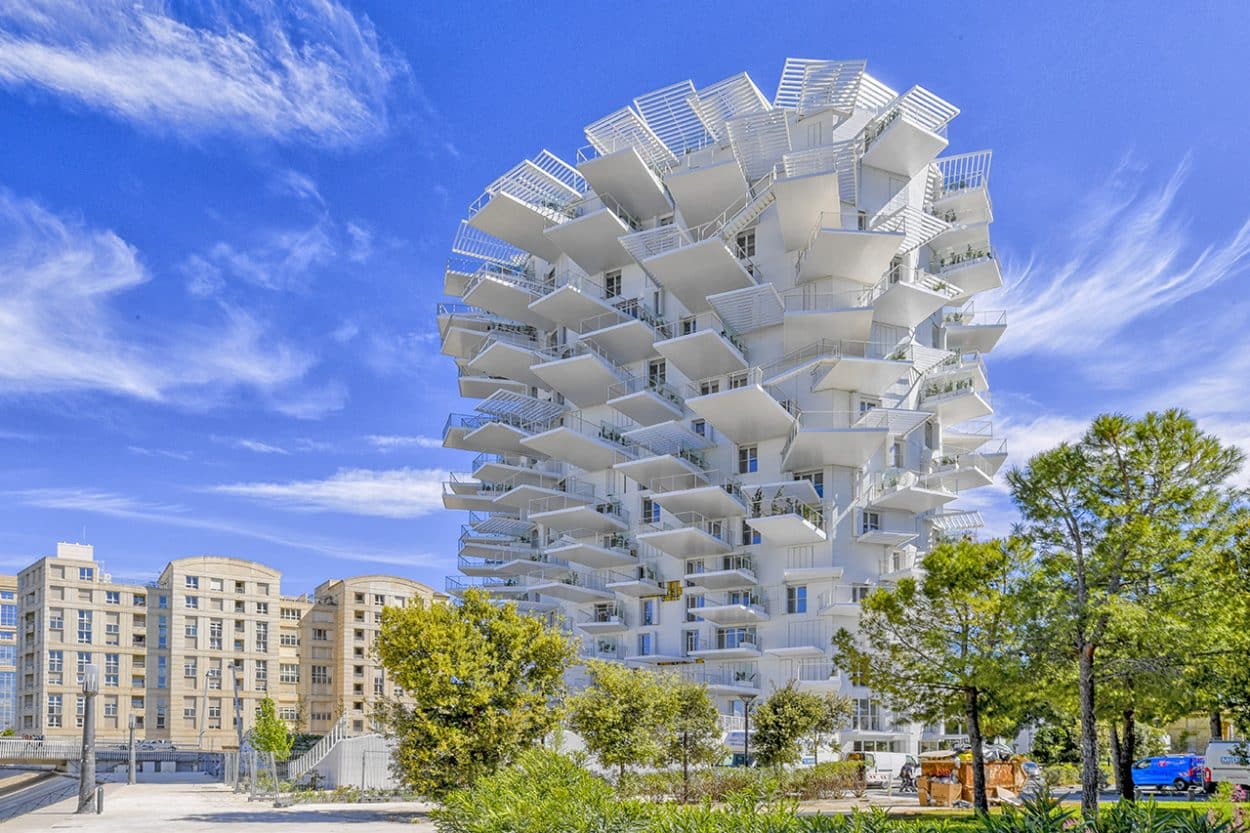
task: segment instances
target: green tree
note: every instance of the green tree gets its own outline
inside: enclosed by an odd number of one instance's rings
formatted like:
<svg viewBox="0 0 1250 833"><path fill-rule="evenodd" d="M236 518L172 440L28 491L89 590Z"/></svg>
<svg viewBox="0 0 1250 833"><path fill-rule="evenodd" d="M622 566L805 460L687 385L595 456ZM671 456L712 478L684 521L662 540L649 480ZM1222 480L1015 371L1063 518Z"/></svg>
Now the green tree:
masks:
<svg viewBox="0 0 1250 833"><path fill-rule="evenodd" d="M565 692L564 673L576 656L574 644L554 625L518 612L515 604L495 605L485 593L470 589L458 605L434 604L384 608L376 648L380 661L395 684L403 689L407 698L383 703L378 715L399 741L394 757L398 774L417 793L435 798L493 772L523 750L536 744L560 722L560 702Z"/></svg>
<svg viewBox="0 0 1250 833"><path fill-rule="evenodd" d="M277 717L275 703L271 698L265 697L260 701L255 725L251 734L252 747L261 752L272 753L276 761L285 761L290 755L294 738L285 723Z"/></svg>
<svg viewBox="0 0 1250 833"><path fill-rule="evenodd" d="M664 747L664 758L666 763L677 763L681 765L683 784L683 800L688 802L690 793L690 766L711 765L723 758L726 750L722 743L718 711L705 685L674 679L675 712Z"/></svg>
<svg viewBox="0 0 1250 833"><path fill-rule="evenodd" d="M1023 517L1021 530L1035 549L1028 590L1034 617L1037 653L1058 650L1076 666L1082 754L1082 812L1088 819L1096 816L1099 779L1097 739L1098 704L1096 695L1100 653L1111 637L1117 617L1148 624L1162 619L1152 615L1168 587L1198 581L1196 566L1207 561L1202 555L1227 536L1230 502L1226 481L1241 466L1242 454L1205 433L1182 411L1171 410L1135 420L1123 415L1104 415L1095 419L1079 443L1066 443L1033 457L1024 469L1013 469L1008 475L1012 496ZM1132 762L1134 732L1128 731L1120 758ZM1131 784L1131 770L1121 784Z"/></svg>
<svg viewBox="0 0 1250 833"><path fill-rule="evenodd" d="M925 557L923 579L903 578L895 586L878 588L862 602L858 633L840 630L833 640L837 664L857 671L863 683L878 691L891 710L927 722L960 716L966 724L972 751L974 807L980 813L988 812L983 749L984 725L987 718L1003 719L1014 707L1012 692L1021 677L1018 624L1013 596L1022 560L1020 547L1004 541L974 542L941 543Z"/></svg>
<svg viewBox="0 0 1250 833"><path fill-rule="evenodd" d="M605 767L615 767L622 776L627 767L655 764L663 760L665 743L678 711L677 688L667 675L658 675L647 670L630 668L614 662L591 660L586 663L591 685L569 699L569 727L582 737L588 751Z"/></svg>
<svg viewBox="0 0 1250 833"><path fill-rule="evenodd" d="M810 738L828 719L828 709L825 699L812 693L799 690L795 681L791 680L786 686L777 689L752 713L750 746L754 759L766 766L778 766L795 763L801 758L801 745L804 739Z"/></svg>
<svg viewBox="0 0 1250 833"><path fill-rule="evenodd" d="M815 763L819 763L819 749L830 744L837 733L851 722L854 710L853 699L830 692L819 697L821 704L820 719L813 724L806 738Z"/></svg>

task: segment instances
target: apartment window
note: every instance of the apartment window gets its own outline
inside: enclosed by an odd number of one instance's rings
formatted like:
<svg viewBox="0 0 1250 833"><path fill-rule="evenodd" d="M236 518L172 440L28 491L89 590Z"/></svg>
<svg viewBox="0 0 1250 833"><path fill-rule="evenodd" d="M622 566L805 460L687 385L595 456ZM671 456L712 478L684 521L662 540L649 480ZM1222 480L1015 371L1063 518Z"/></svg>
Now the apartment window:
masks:
<svg viewBox="0 0 1250 833"><path fill-rule="evenodd" d="M76 662L77 684L81 685L88 665L92 664L92 653L88 652L78 652Z"/></svg>
<svg viewBox="0 0 1250 833"><path fill-rule="evenodd" d="M109 646L116 646L120 644L120 623L117 621L106 621L105 626L105 644ZM111 614L114 618L117 614Z"/></svg>
<svg viewBox="0 0 1250 833"><path fill-rule="evenodd" d="M330 678L327 666L315 665L311 669L311 680L313 684L329 684Z"/></svg>
<svg viewBox="0 0 1250 833"><path fill-rule="evenodd" d="M792 614L801 614L807 612L807 586L787 586L787 613Z"/></svg>
<svg viewBox="0 0 1250 833"><path fill-rule="evenodd" d="M706 421L702 419L696 419L691 422L691 426L692 430L696 435L706 437L707 435L707 428Z"/></svg>
<svg viewBox="0 0 1250 833"><path fill-rule="evenodd" d="M90 644L92 640L92 621L93 613L89 610L79 610L78 615L77 640L78 644Z"/></svg>
<svg viewBox="0 0 1250 833"><path fill-rule="evenodd" d="M255 613L259 615L269 615L269 606L267 602L257 602L255 605Z"/></svg>
<svg viewBox="0 0 1250 833"><path fill-rule="evenodd" d="M195 641L198 637L198 617L187 617L184 623L184 637L188 640Z"/></svg>
<svg viewBox="0 0 1250 833"><path fill-rule="evenodd" d="M824 474L823 470L816 470L812 471L796 473L794 476L794 481L799 481L806 480L812 483L817 495L823 499L824 493Z"/></svg>
<svg viewBox="0 0 1250 833"><path fill-rule="evenodd" d="M80 581L94 581L94 569L89 567L80 567L78 571Z"/></svg>
<svg viewBox="0 0 1250 833"><path fill-rule="evenodd" d="M904 468L905 456L905 447L902 442L897 441L891 446L890 457L890 466L897 468Z"/></svg>
<svg viewBox="0 0 1250 833"><path fill-rule="evenodd" d="M184 661L184 677L189 678L198 678L197 662L196 658L191 658Z"/></svg>
<svg viewBox="0 0 1250 833"><path fill-rule="evenodd" d="M281 619L291 621L298 621L300 618L300 613L298 609L285 607L280 609L280 615Z"/></svg>
<svg viewBox="0 0 1250 833"><path fill-rule="evenodd" d="M866 599L873 589L870 585L863 585L861 584L852 586L852 599L855 603L859 603Z"/></svg>
<svg viewBox="0 0 1250 833"><path fill-rule="evenodd" d="M210 578L209 583L209 589L212 591L221 592L223 589L223 580L219 578Z"/></svg>
<svg viewBox="0 0 1250 833"><path fill-rule="evenodd" d="M105 605L120 605L120 591L105 591Z"/></svg>
<svg viewBox="0 0 1250 833"><path fill-rule="evenodd" d="M49 630L60 631L64 629L64 609L50 608L48 616L48 626Z"/></svg>
<svg viewBox="0 0 1250 833"><path fill-rule="evenodd" d="M737 257L741 259L755 256L756 252L756 236L755 229L749 229L738 234L735 241Z"/></svg>
<svg viewBox="0 0 1250 833"><path fill-rule="evenodd" d="M160 650L168 648L168 617L162 615L158 617L158 641L157 646Z"/></svg>
<svg viewBox="0 0 1250 833"><path fill-rule="evenodd" d="M654 626L659 624L659 607L657 598L648 598L641 601L641 624L644 626Z"/></svg>
<svg viewBox="0 0 1250 833"><path fill-rule="evenodd" d="M199 589L199 577L189 575L184 578L186 588L193 589Z"/></svg>
<svg viewBox="0 0 1250 833"><path fill-rule="evenodd" d="M738 474L744 474L754 473L758 472L758 447L755 445L738 446Z"/></svg>
<svg viewBox="0 0 1250 833"><path fill-rule="evenodd" d="M157 655L157 678L156 687L163 689L168 687L168 657L161 655Z"/></svg>
<svg viewBox="0 0 1250 833"><path fill-rule="evenodd" d="M705 606L705 597L701 594L686 594L686 622L697 622L703 620L694 611Z"/></svg>
<svg viewBox="0 0 1250 833"><path fill-rule="evenodd" d="M873 409L880 407L880 400L878 399L860 396L858 403L858 410L861 415Z"/></svg>
<svg viewBox="0 0 1250 833"><path fill-rule="evenodd" d="M373 604L376 606L385 606L385 599L384 595L380 594L373 594Z"/></svg>
<svg viewBox="0 0 1250 833"><path fill-rule="evenodd" d="M855 730L864 731L882 731L884 724L879 703L868 698L856 698L854 704L852 726Z"/></svg>
<svg viewBox="0 0 1250 833"><path fill-rule="evenodd" d="M278 710L279 719L290 722L298 721L298 710L294 707L280 707Z"/></svg>
<svg viewBox="0 0 1250 833"><path fill-rule="evenodd" d="M703 396L714 394L719 392L720 388L719 380L708 380L700 382L700 395Z"/></svg>
<svg viewBox="0 0 1250 833"><path fill-rule="evenodd" d="M183 715L184 719L194 723L196 716L196 712L195 697L188 697L184 699Z"/></svg>
<svg viewBox="0 0 1250 833"><path fill-rule="evenodd" d="M637 635L638 656L649 656L654 654L656 649L655 635L651 633L645 633Z"/></svg>
<svg viewBox="0 0 1250 833"><path fill-rule="evenodd" d="M234 590L236 594L244 594L246 591L246 583L243 581L234 581Z"/></svg>
<svg viewBox="0 0 1250 833"><path fill-rule="evenodd" d="M209 690L220 690L222 687L222 678L220 665L219 663L211 667L206 670L207 686Z"/></svg>
<svg viewBox="0 0 1250 833"><path fill-rule="evenodd" d="M612 298L619 297L622 292L622 274L620 270L613 270L605 273L604 280L604 289L606 298Z"/></svg>
<svg viewBox="0 0 1250 833"><path fill-rule="evenodd" d="M660 519L660 513L661 507L649 497L644 496L641 500L642 517L643 523L658 523Z"/></svg>
<svg viewBox="0 0 1250 833"><path fill-rule="evenodd" d="M199 609L199 601L198 596L190 595L186 595L184 598L184 607L191 609Z"/></svg>
<svg viewBox="0 0 1250 833"><path fill-rule="evenodd" d="M860 533L861 535L881 530L881 518L879 512L869 511L865 511L861 513L861 524Z"/></svg>
<svg viewBox="0 0 1250 833"><path fill-rule="evenodd" d="M649 387L657 387L666 383L666 361L663 359L657 359L648 361L647 371Z"/></svg>
<svg viewBox="0 0 1250 833"><path fill-rule="evenodd" d="M280 644L284 647L298 647L299 643L299 639L298 634L290 632L282 632L280 635Z"/></svg>
<svg viewBox="0 0 1250 833"><path fill-rule="evenodd" d="M145 594L133 594L133 606L145 607L147 603L147 599Z"/></svg>
<svg viewBox="0 0 1250 833"><path fill-rule="evenodd" d="M223 646L223 621L219 619L210 619L209 644L209 648L213 650L221 650Z"/></svg>
<svg viewBox="0 0 1250 833"><path fill-rule="evenodd" d="M64 655L62 650L48 651L48 680L49 684L61 684L62 682Z"/></svg>
<svg viewBox="0 0 1250 833"><path fill-rule="evenodd" d="M262 653L267 653L269 649L268 634L268 623L264 622L257 622L255 625L255 637L256 651Z"/></svg>
<svg viewBox="0 0 1250 833"><path fill-rule="evenodd" d="M282 663L280 666L280 682L286 684L295 684L299 682L299 665L295 663Z"/></svg>
<svg viewBox="0 0 1250 833"><path fill-rule="evenodd" d="M142 696L131 696L131 709L141 711L145 709L145 698Z"/></svg>
<svg viewBox="0 0 1250 833"><path fill-rule="evenodd" d="M234 612L239 613L246 613L246 602L243 600L236 600L234 603Z"/></svg>
<svg viewBox="0 0 1250 833"><path fill-rule="evenodd" d="M742 546L750 546L760 544L762 539L759 531L755 529L744 519L742 522L741 534Z"/></svg>
<svg viewBox="0 0 1250 833"><path fill-rule="evenodd" d="M119 687L120 665L120 655L116 653L105 653L104 682L105 687Z"/></svg>
<svg viewBox="0 0 1250 833"><path fill-rule="evenodd" d="M158 595L157 600L157 605L159 609L167 609L169 605L168 604L168 596L164 595Z"/></svg>
<svg viewBox="0 0 1250 833"><path fill-rule="evenodd" d="M254 675L256 683L256 690L261 691L267 691L268 669L268 662L265 660L257 660L255 663L255 670Z"/></svg>
<svg viewBox="0 0 1250 833"><path fill-rule="evenodd" d="M105 697L103 705L103 713L105 717L117 717L119 712L118 707L118 702L116 697Z"/></svg>
<svg viewBox="0 0 1250 833"><path fill-rule="evenodd" d="M684 630L683 637L684 654L688 655L693 652L700 650L700 634L698 630Z"/></svg>
<svg viewBox="0 0 1250 833"><path fill-rule="evenodd" d="M312 631L312 637L313 641L328 641L329 638L327 629L315 628Z"/></svg>
<svg viewBox="0 0 1250 833"><path fill-rule="evenodd" d="M63 705L63 696L60 694L49 694L47 698L47 726L51 728L57 728L62 727Z"/></svg>
<svg viewBox="0 0 1250 833"><path fill-rule="evenodd" d="M77 601L89 604L93 602L94 596L93 591L89 589L79 589L77 592Z"/></svg>
<svg viewBox="0 0 1250 833"><path fill-rule="evenodd" d="M167 703L162 699L158 699L156 707L156 721L155 725L157 729L165 729L167 721Z"/></svg>
<svg viewBox="0 0 1250 833"><path fill-rule="evenodd" d="M262 583L258 582L256 585L256 593L259 595L268 596L270 591L270 587L268 583Z"/></svg>
<svg viewBox="0 0 1250 833"><path fill-rule="evenodd" d="M745 371L728 376L728 389L732 390L747 387L749 383L749 376Z"/></svg>

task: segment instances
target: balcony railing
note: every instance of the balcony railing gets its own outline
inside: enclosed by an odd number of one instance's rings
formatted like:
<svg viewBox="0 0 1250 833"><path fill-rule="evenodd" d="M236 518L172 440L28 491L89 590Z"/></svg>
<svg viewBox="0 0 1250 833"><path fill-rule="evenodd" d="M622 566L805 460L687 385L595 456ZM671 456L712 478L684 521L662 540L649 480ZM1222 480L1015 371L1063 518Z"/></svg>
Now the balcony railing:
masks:
<svg viewBox="0 0 1250 833"><path fill-rule="evenodd" d="M677 513L663 513L659 519L643 525L643 532L673 531L690 528L700 530L732 547L731 523L726 519L718 519L708 518L697 512L690 511Z"/></svg>
<svg viewBox="0 0 1250 833"><path fill-rule="evenodd" d="M609 400L649 390L671 403L684 412L684 400L678 391L666 382L649 373L644 372L630 376L623 381L609 385Z"/></svg>
<svg viewBox="0 0 1250 833"><path fill-rule="evenodd" d="M593 355L602 361L609 370L620 379L624 379L629 376L629 371L617 363L600 347L592 342L581 340L567 344L541 348L536 351L538 358L534 364L554 362L589 355Z"/></svg>
<svg viewBox="0 0 1250 833"><path fill-rule="evenodd" d="M623 508L618 498L610 497L588 504L583 500L571 499L564 496L551 496L531 500L528 509L529 515L532 516L544 513L584 507L588 506L597 513L615 518L627 526L629 522L629 513Z"/></svg>
<svg viewBox="0 0 1250 833"><path fill-rule="evenodd" d="M598 605L591 611L578 615L578 624L616 624L627 625L627 620L624 607L617 604Z"/></svg>
<svg viewBox="0 0 1250 833"><path fill-rule="evenodd" d="M947 274L958 268L994 259L995 255L992 247L974 247L970 245L964 249L942 252L930 261L930 267L937 269L937 275Z"/></svg>
<svg viewBox="0 0 1250 833"><path fill-rule="evenodd" d="M604 209L608 209L629 228L634 231L641 230L641 223L635 218L613 197L609 194L591 194L571 204L567 212L571 218L579 218Z"/></svg>
<svg viewBox="0 0 1250 833"><path fill-rule="evenodd" d="M662 493L695 489L719 487L727 494L740 501L744 500L740 481L735 477L718 470L705 470L697 472L689 472L651 479L647 487L654 493ZM702 456L695 452L680 452L677 456L693 460L701 460Z"/></svg>
<svg viewBox="0 0 1250 833"><path fill-rule="evenodd" d="M710 572L720 572L738 570L755 574L755 562L751 555L728 555L717 558L704 558L694 561L687 561L686 577L701 575Z"/></svg>
<svg viewBox="0 0 1250 833"><path fill-rule="evenodd" d="M627 322L632 319L640 321L647 325L655 335L655 340L662 340L667 337L667 324L653 311L648 303L638 298L610 300L615 310L598 314L580 322L576 330L583 336L588 334Z"/></svg>
<svg viewBox="0 0 1250 833"><path fill-rule="evenodd" d="M871 287L824 293L813 292L805 288L790 290L782 294L784 308L786 313L815 312L832 312L870 307L883 291L884 287L879 284Z"/></svg>
<svg viewBox="0 0 1250 833"><path fill-rule="evenodd" d="M955 298L963 292L960 288L924 270L916 268L908 268L900 264L895 264L887 271L882 281L882 291L896 285L910 285L942 295L947 298Z"/></svg>
<svg viewBox="0 0 1250 833"><path fill-rule="evenodd" d="M1005 326L1007 322L1006 311L1002 310L980 311L975 311L969 308L957 311L945 313L942 319L944 325L981 326Z"/></svg>
<svg viewBox="0 0 1250 833"><path fill-rule="evenodd" d="M546 431L561 428L566 428L586 437L603 441L615 445L619 453L629 458L633 458L638 454L637 446L624 438L623 433L629 427L616 425L603 421L594 422L581 416L580 411L561 415L539 426L535 426L535 431Z"/></svg>
<svg viewBox="0 0 1250 833"><path fill-rule="evenodd" d="M797 498L784 495L780 489L773 496L769 496L760 489L745 493L748 518L761 518L785 515L796 515L819 529L825 529L825 508L818 504L807 503Z"/></svg>
<svg viewBox="0 0 1250 833"><path fill-rule="evenodd" d="M988 390L977 392L973 376L973 371L969 370L956 374L951 374L928 381L921 390L920 402L928 402L951 398L970 393L977 393L987 404L991 402L991 395Z"/></svg>
<svg viewBox="0 0 1250 833"><path fill-rule="evenodd" d="M716 313L710 311L706 311L692 316L683 317L674 322L667 322L663 325L662 334L664 339L676 338L706 331L716 332L728 341L745 356L746 352L745 341L722 321Z"/></svg>
<svg viewBox="0 0 1250 833"><path fill-rule="evenodd" d="M768 599L764 593L757 591L736 591L722 594L705 594L703 608L727 607L736 605L751 608L765 614L769 611Z"/></svg>
<svg viewBox="0 0 1250 833"><path fill-rule="evenodd" d="M711 686L719 686L753 688L760 688L760 678L758 670L751 668L710 668L704 666L698 667L682 668L681 675L686 681Z"/></svg>
<svg viewBox="0 0 1250 833"><path fill-rule="evenodd" d="M932 167L937 174L932 197L935 200L965 191L985 189L988 185L992 154L989 149L936 159Z"/></svg>

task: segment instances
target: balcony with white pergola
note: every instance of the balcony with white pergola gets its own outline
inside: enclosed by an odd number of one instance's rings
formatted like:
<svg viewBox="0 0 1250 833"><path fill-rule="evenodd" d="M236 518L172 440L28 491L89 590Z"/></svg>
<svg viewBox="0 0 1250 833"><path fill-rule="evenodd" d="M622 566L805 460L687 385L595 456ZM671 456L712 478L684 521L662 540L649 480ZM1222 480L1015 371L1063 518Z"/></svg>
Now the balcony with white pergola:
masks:
<svg viewBox="0 0 1250 833"><path fill-rule="evenodd" d="M585 181L575 169L545 149L532 160L524 160L491 183L469 209L469 224L482 232L552 263L560 257L562 250L545 234L549 227L568 221L568 207L581 198L585 190Z"/></svg>
<svg viewBox="0 0 1250 833"><path fill-rule="evenodd" d="M960 112L957 108L917 84L883 108L882 113L865 128L862 164L886 171L899 174L909 179L923 171L949 144L945 134L946 125Z"/></svg>
<svg viewBox="0 0 1250 833"><path fill-rule="evenodd" d="M793 409L782 403L765 385L764 371L757 367L741 373L704 380L690 384L687 389L687 407L737 444L751 444L788 435L795 423Z"/></svg>

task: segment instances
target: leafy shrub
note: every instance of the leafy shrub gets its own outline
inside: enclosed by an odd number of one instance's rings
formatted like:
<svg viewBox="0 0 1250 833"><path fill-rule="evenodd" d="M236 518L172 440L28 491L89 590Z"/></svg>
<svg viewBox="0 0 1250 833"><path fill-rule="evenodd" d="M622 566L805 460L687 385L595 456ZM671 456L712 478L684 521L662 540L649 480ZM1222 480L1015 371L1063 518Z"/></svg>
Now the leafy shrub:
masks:
<svg viewBox="0 0 1250 833"><path fill-rule="evenodd" d="M1059 763L1047 765L1043 767L1042 779L1045 785L1050 788L1080 784L1082 772L1079 765L1067 763Z"/></svg>
<svg viewBox="0 0 1250 833"><path fill-rule="evenodd" d="M446 795L442 807L432 812L436 828L443 833L640 833L647 830L648 807L640 802L619 798L607 782L586 770L580 761L543 749L523 752L512 765L477 780L471 787L454 791Z"/></svg>
<svg viewBox="0 0 1250 833"><path fill-rule="evenodd" d="M801 800L817 800L838 799L855 790L859 783L859 762L844 761L822 763L808 768L800 769L787 773L782 785L782 791Z"/></svg>

